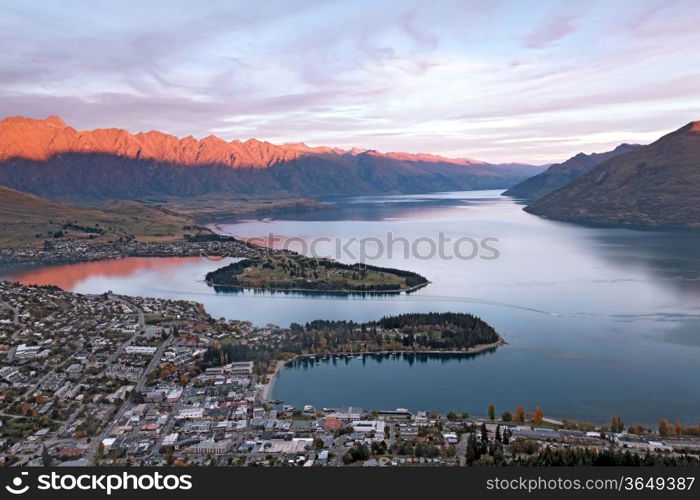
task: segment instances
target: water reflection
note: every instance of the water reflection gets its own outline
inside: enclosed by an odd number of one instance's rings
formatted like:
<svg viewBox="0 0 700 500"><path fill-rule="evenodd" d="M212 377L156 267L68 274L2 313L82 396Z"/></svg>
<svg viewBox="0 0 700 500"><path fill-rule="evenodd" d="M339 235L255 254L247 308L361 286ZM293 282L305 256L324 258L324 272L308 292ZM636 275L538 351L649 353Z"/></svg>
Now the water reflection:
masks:
<svg viewBox="0 0 700 500"><path fill-rule="evenodd" d="M272 297L276 295L287 296L294 296L310 298L317 297L342 298L357 298L361 299L365 298L388 297L400 295L409 295L417 290L401 291L350 291L346 292L338 291L310 290L290 289L292 290L278 289L250 288L237 286L230 286L214 285L212 287L216 294L227 295L238 295L251 294L259 296Z"/></svg>
<svg viewBox="0 0 700 500"><path fill-rule="evenodd" d="M502 203L504 198L499 195L499 191L468 191L458 192L385 196L374 196L343 198L335 198L323 200L332 205L332 209L289 214L279 214L275 216L275 220L316 221L370 221L430 219L436 215L444 216L445 209L454 208L480 207ZM223 219L216 224L223 227L228 223ZM236 224L241 220L230 220L227 225Z"/></svg>
<svg viewBox="0 0 700 500"><path fill-rule="evenodd" d="M659 418L681 419L682 423L700 422L700 302L700 234L663 231L654 232L596 228L546 220L523 212L519 203L490 191L340 200L337 210L314 212L289 220L269 220L220 225L225 230L244 237L287 234L308 239L331 235L345 241L358 236L382 236L391 231L410 240L443 232L448 236L497 236L501 255L496 261L395 258L376 261L371 264L415 271L431 280L431 285L410 295L380 296L342 296L243 290L214 290L202 281L205 274L232 261L212 262L205 259L129 259L18 271L11 276L26 283L54 284L83 293L100 293L110 289L118 293L199 301L213 316L250 320L257 324L275 323L284 326L318 319L368 321L406 312L462 312L476 314L492 325L510 343L494 352L465 356L420 354L320 360L283 369L274 388L275 397L296 403L323 406L401 407L482 413L490 402L511 410L517 404L542 405L547 414L602 421L619 412L626 421L658 422Z"/></svg>
<svg viewBox="0 0 700 500"><path fill-rule="evenodd" d="M619 268L632 270L639 269L656 277L662 285L674 287L689 300L696 300L700 306L700 231L644 231L620 229L608 229L606 230L593 230L588 233L589 240L595 252Z"/></svg>
<svg viewBox="0 0 700 500"><path fill-rule="evenodd" d="M415 364L437 363L466 362L481 357L492 355L497 351L498 346L484 350L470 353L410 352L380 353L311 355L300 356L285 365L286 368L308 370L326 364L336 365L341 362L347 365L354 361L359 361L364 367L369 360L381 365L385 361L402 361L411 366Z"/></svg>
<svg viewBox="0 0 700 500"><path fill-rule="evenodd" d="M104 278L120 278L136 275L148 271L163 279L180 267L200 261L200 257L143 258L139 257L125 257L127 258L36 267L8 273L8 277L23 284L44 285L54 285L66 290L75 290L79 284L89 279L97 277Z"/></svg>

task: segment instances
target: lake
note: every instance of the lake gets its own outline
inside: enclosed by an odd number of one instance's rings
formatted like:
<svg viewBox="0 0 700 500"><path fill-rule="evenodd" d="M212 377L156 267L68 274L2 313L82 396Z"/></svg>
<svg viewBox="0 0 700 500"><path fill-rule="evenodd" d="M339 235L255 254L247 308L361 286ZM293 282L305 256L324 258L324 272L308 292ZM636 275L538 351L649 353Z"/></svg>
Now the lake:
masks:
<svg viewBox="0 0 700 500"><path fill-rule="evenodd" d="M546 415L602 422L619 413L626 422L656 423L660 418L679 419L687 426L700 422L700 234L586 227L543 219L523 212L521 204L492 190L403 196L361 197L335 201L337 209L278 218L216 224L218 230L243 238L265 238L271 245L338 257L350 263L364 250L368 263L415 271L427 277L432 284L407 296L333 296L261 292L217 293L202 281L205 273L233 261L196 258L136 258L19 270L9 276L26 283L51 283L76 292L95 293L111 290L118 293L200 301L212 315L283 325L320 318L365 321L403 312L453 311L474 313L495 327L509 344L479 356L371 357L344 362L295 363L282 368L271 394L295 406L310 404L319 407L347 405L382 409L405 408L485 414L487 405L494 402L499 413L522 403L530 410L540 404ZM389 256L387 238L395 243ZM447 245L435 244L449 238Z"/></svg>

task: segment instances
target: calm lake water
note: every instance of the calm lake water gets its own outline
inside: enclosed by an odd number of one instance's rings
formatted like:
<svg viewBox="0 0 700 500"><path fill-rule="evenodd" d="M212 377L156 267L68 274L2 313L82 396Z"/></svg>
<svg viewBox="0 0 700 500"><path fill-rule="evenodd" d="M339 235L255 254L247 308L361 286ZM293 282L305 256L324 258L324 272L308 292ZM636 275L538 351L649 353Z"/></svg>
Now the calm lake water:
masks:
<svg viewBox="0 0 700 500"><path fill-rule="evenodd" d="M11 277L27 283L52 283L77 292L96 293L111 290L118 293L194 300L204 303L211 315L284 325L318 318L368 320L402 312L455 311L475 313L494 326L509 344L479 356L395 356L292 364L281 370L272 395L294 405L312 404L317 407L347 405L382 409L399 407L484 414L489 403L495 403L499 413L520 403L531 409L540 404L547 415L602 422L619 413L626 422L656 423L660 418L679 419L687 425L700 423L700 237L697 233L656 232L588 227L545 220L521 211L522 205L491 190L404 196L366 197L337 201L339 209L295 215L293 220L258 220L218 225L219 230L244 238L278 236L275 245L308 250L316 240L316 254L334 254L336 243L318 238L336 238L358 257L362 238L377 238L363 244L371 256L388 234L415 244L418 255L403 255L403 244L395 244L391 258L385 253L369 263L417 271L433 283L411 295L351 297L275 293L216 293L202 281L204 274L233 260L214 261L198 258L127 259L16 271ZM471 260L457 259L449 244L445 255L427 258L431 240L437 241L443 238L497 239L487 244L499 253L483 249ZM463 257L472 250L466 243L459 248ZM353 261L348 254L340 260Z"/></svg>

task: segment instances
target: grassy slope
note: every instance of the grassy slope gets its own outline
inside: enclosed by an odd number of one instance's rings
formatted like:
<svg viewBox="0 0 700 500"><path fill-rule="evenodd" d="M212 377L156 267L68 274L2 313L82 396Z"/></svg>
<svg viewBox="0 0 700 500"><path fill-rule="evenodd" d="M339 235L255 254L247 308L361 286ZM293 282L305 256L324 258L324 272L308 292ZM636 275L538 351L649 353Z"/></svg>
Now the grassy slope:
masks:
<svg viewBox="0 0 700 500"><path fill-rule="evenodd" d="M193 224L189 218L168 212L136 202L114 202L99 208L80 208L58 203L0 186L0 247L37 247L43 245L44 240L50 238L50 234L63 229L64 224L68 223L79 226L104 229L104 235L93 235L95 242L113 240L121 236L132 235L139 241L167 241L179 239L188 231L184 228ZM67 238L89 238L91 234L69 226Z"/></svg>
<svg viewBox="0 0 700 500"><path fill-rule="evenodd" d="M148 203L184 217L204 222L210 222L215 219L233 219L242 217L263 216L269 216L281 213L288 213L330 209L333 205L319 202L306 198L295 198L287 199L256 197L238 197L234 198L229 195L217 194L211 194L194 198L169 198L162 200L143 200Z"/></svg>

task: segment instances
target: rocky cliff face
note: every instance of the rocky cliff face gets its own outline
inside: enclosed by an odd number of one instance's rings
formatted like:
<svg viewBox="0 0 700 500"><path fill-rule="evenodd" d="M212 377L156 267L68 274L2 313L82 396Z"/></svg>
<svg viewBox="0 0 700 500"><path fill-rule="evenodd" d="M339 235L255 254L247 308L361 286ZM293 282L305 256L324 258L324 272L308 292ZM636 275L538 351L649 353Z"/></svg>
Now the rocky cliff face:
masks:
<svg viewBox="0 0 700 500"><path fill-rule="evenodd" d="M602 163L573 182L526 207L527 212L560 220L610 225L649 227L662 227L666 226L700 228L700 122L691 122L680 129L635 152L618 156Z"/></svg>
<svg viewBox="0 0 700 500"><path fill-rule="evenodd" d="M67 125L58 117L52 116L44 120L14 117L0 121L0 184L54 199L75 201L111 198L134 199L163 196L199 196L207 193L323 196L419 192L423 191L500 188L512 185L540 171L532 166L498 166L467 159L453 159L423 154L391 153L385 154L370 150L343 150L294 144L277 145L253 139L243 142L235 140L228 142L214 136L198 140L192 137L180 138L157 131L134 134L116 128L79 131Z"/></svg>
<svg viewBox="0 0 700 500"><path fill-rule="evenodd" d="M112 155L124 158L145 160L189 166L202 165L219 165L231 167L244 167L261 168L296 159L305 154L318 154L311 148L304 149L298 145L280 146L252 139L244 142L238 141L227 142L215 136L209 136L199 141L190 136L181 139L158 131L132 134L122 129L115 128L80 131L66 125L59 117L51 116L44 120L37 120L21 117L10 117L0 122L0 161L17 158L41 161L46 161L56 155L71 153Z"/></svg>

